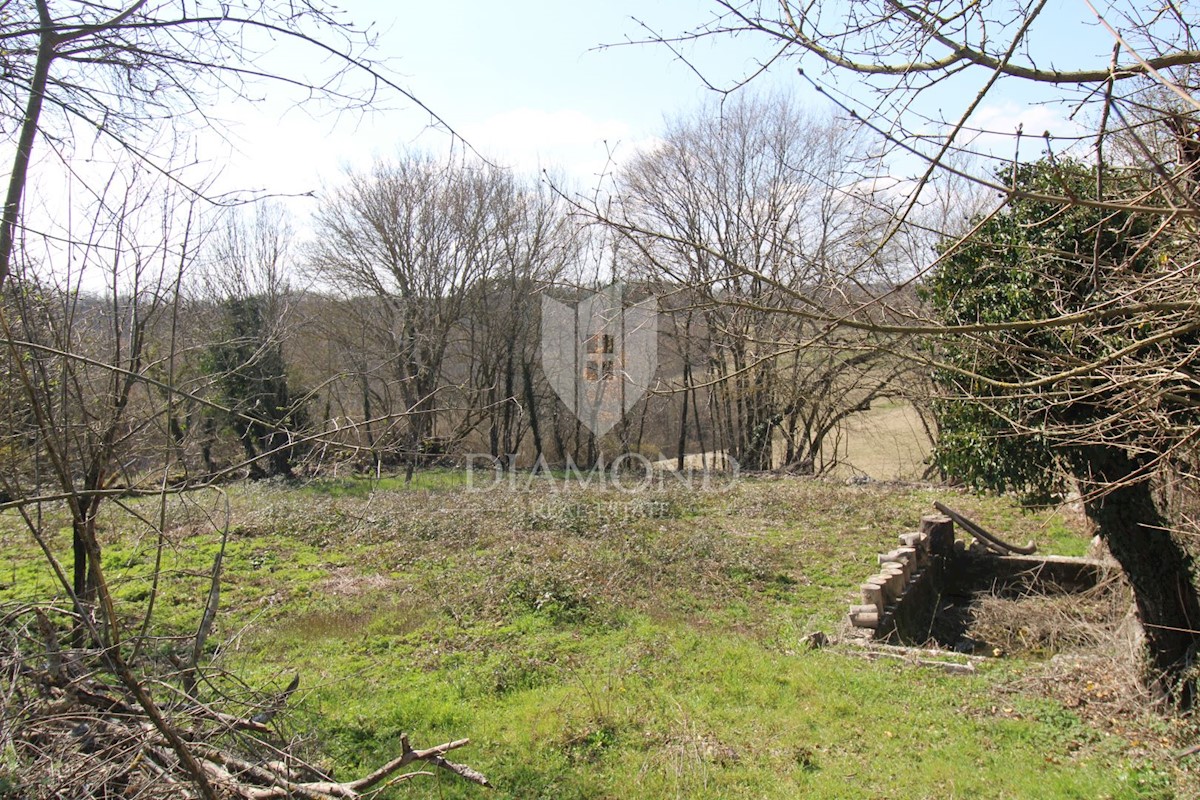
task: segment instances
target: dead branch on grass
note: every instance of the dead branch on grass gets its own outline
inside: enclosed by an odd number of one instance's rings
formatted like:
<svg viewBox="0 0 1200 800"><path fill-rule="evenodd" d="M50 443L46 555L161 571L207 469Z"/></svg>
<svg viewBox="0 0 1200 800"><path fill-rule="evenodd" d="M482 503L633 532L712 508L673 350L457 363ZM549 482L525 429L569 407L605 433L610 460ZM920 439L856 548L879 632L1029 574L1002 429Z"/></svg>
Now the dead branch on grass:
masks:
<svg viewBox="0 0 1200 800"><path fill-rule="evenodd" d="M470 743L466 738L423 749L412 748L406 735L401 735L401 754L364 777L342 782L305 761L268 725L298 686L298 675L282 694L260 698L203 699L192 682L188 690L176 685L191 677L191 669L178 670L147 660L132 666L143 676L138 694L114 680L104 651L63 647L54 620L57 616L66 631L75 623L70 614L48 606L20 606L0 616L0 686L5 712L0 723L0 741L16 758L13 775L22 797L110 797L171 798L203 796L192 771L198 767L211 787L225 796L253 800L296 797L311 800L350 800L386 786L433 774L425 769L402 773L403 768L415 764L448 772L482 786L490 786L486 777L470 767L449 761L445 755ZM160 720L152 720L140 700L153 689ZM177 742L182 742L193 763L184 765ZM161 730L163 721L176 736L170 738ZM212 684L211 674L202 683Z"/></svg>

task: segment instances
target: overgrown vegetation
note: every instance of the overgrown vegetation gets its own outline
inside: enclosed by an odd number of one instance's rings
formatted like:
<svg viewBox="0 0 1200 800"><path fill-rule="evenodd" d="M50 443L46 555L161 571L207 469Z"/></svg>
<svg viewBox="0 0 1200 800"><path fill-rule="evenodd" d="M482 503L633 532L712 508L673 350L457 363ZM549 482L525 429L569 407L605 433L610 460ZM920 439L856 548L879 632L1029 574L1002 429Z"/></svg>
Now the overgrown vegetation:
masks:
<svg viewBox="0 0 1200 800"><path fill-rule="evenodd" d="M955 793L978 797L1185 797L1192 777L1187 764L1162 760L1194 735L1189 722L1155 716L1132 700L1109 708L1076 679L1079 695L1114 713L1094 716L1086 704L1049 696L1053 649L996 660L970 678L910 666L870 663L838 648L808 651L799 640L814 629L838 633L847 600L878 551L913 524L945 490L832 484L800 479L747 479L718 494L673 489L634 494L558 484L469 492L447 472L434 488L365 491L360 480L322 481L301 488L269 483L233 487L221 611L210 640L211 664L271 693L300 675L294 710L271 724L337 777L363 775L395 754L401 732L418 741L444 741L469 731L471 764L492 779L499 797L913 797ZM205 523L212 509L194 497L171 503L158 617L168 630L193 633L218 539ZM155 549L115 514L101 520L106 566L122 618L139 614L147 600ZM1088 540L1061 515L1024 513L1007 502L962 495L954 503L1014 538L1035 537L1044 548L1081 554ZM40 556L6 516L4 601L43 598L54 589ZM443 779L440 797L474 797L480 790Z"/></svg>
<svg viewBox="0 0 1200 800"><path fill-rule="evenodd" d="M1087 206L1063 207L1049 192L1083 195L1099 184L1109 186L1104 201L1142 190L1142 183L1069 160L1044 161L1004 169L997 178L1018 193L1000 212L980 220L969 242L946 241L947 254L922 287L936 318L948 326L1001 325L984 336L968 333L931 342L941 400L937 404L940 432L936 457L947 473L980 489L1016 492L1042 501L1078 486L1087 513L1131 580L1158 671L1176 679L1195 650L1194 621L1200 618L1192 559L1184 544L1171 537L1170 511L1155 497L1151 478L1164 476L1171 461L1186 465L1197 420L1187 366L1200 340L1196 320L1190 312L1173 313L1168 306L1192 293L1187 280L1180 281L1173 256L1189 237L1183 230L1171 239L1158 239L1158 215ZM1144 308L1115 314L1102 311L1119 298ZM1075 315L1077 321L1047 328L1035 321Z"/></svg>
<svg viewBox="0 0 1200 800"><path fill-rule="evenodd" d="M878 542L914 520L929 493L753 481L696 494L674 485L641 491L512 481L514 463L589 467L622 454L700 462L817 474L834 468L847 419L881 400L929 398L924 359L942 392L940 465L979 488L1046 493L1068 478L1130 581L1157 670L1188 704L1200 613L1193 567L1200 314L1195 277L1200 159L1194 22L1174 6L1130 6L1113 51L1101 67L1047 71L1039 52L1045 2L729 3L706 23L665 46L728 34L767 36L775 59L804 55L882 94L869 100L809 81L846 116L800 113L787 96L734 98L676 122L588 200L524 180L459 148L447 159L410 151L327 190L303 259L289 259L283 219L223 217L228 236L213 248L211 207L241 204L195 173L204 148L190 134L217 125L214 107L258 97L264 84L343 109L373 104L382 85L421 105L369 62L374 35L319 2L74 4L28 0L4 4L0 111L15 144L0 221L0 495L11 574L3 616L3 791L7 794L123 794L161 786L202 797L351 796L384 776L334 784L328 771L364 770L394 753L437 766L462 740L414 756L406 737L469 727L486 767L515 796L727 796L904 794L1159 796L1194 790L1188 771L1150 762L1143 742L1175 743L1175 716L1150 718L1105 700L1106 720L1082 710L1122 673L1090 657L1108 684L1067 693L1072 669L1024 662L1072 638L1018 627L1015 658L964 681L861 664L844 652L800 652L800 633L832 623ZM1003 168L962 140L1000 79L1049 87L1078 120L1095 103L1092 149L1066 157L1047 132L1045 160ZM919 95L978 70L984 85L954 125L931 125ZM661 296L671 354L656 374L653 301L632 318L643 349L629 350L621 277L636 297ZM445 470L419 492L420 468L468 458L486 451L502 479L481 487ZM538 296L583 302L604 272L614 287L600 320L568 310L537 321ZM382 482L238 485L237 477L305 479L405 467L403 491ZM294 669L306 673L300 718L247 715L259 697L292 698ZM587 424L578 397L621 398L603 431ZM1057 690L998 697L996 683L1050 676ZM978 198L959 179L1001 194L1001 208L954 218ZM293 291L292 270L323 280L322 293ZM237 674L257 689L234 696L216 676ZM1012 511L998 500L962 498L999 517ZM322 56L271 62L278 45ZM61 166L70 200L53 197ZM318 761L301 778L289 759Z"/></svg>

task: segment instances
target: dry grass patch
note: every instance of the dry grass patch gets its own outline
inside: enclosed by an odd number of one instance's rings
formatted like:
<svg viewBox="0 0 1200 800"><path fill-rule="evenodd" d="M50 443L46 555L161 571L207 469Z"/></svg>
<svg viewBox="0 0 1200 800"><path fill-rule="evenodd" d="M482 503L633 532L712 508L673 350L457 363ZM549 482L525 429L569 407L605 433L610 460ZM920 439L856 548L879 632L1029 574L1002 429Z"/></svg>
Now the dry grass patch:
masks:
<svg viewBox="0 0 1200 800"><path fill-rule="evenodd" d="M1131 641L1133 623L1131 618L1133 598L1127 583L1116 573L1097 585L1083 592L1031 592L1019 597L984 595L971 604L973 620L969 636L1010 654L1044 657L1068 651L1132 652Z"/></svg>

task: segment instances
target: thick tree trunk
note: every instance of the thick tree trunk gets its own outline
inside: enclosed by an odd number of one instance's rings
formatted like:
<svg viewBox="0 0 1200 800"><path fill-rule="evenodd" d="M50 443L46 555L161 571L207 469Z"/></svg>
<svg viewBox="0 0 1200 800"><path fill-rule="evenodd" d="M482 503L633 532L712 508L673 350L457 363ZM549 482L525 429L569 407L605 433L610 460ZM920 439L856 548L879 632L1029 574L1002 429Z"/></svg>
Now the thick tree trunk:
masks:
<svg viewBox="0 0 1200 800"><path fill-rule="evenodd" d="M1091 454L1088 482L1092 491L1102 493L1085 500L1085 510L1120 565L1132 586L1139 614L1146 631L1152 666L1170 684L1184 667L1189 652L1200 638L1196 632L1200 627L1200 606L1193 578L1192 559L1173 537L1155 502L1148 477L1137 475L1137 462L1114 448L1104 448L1104 452ZM1178 699L1187 703L1191 698L1186 695Z"/></svg>
<svg viewBox="0 0 1200 800"><path fill-rule="evenodd" d="M248 472L248 477L252 480L263 480L269 475L258 462L259 454L254 442L254 433L253 426L239 418L234 421L234 428L245 453Z"/></svg>
<svg viewBox="0 0 1200 800"><path fill-rule="evenodd" d="M288 434L280 431L270 431L266 436L265 440L270 453L268 461L270 466L271 476L281 476L290 480L295 478L291 463L292 451Z"/></svg>

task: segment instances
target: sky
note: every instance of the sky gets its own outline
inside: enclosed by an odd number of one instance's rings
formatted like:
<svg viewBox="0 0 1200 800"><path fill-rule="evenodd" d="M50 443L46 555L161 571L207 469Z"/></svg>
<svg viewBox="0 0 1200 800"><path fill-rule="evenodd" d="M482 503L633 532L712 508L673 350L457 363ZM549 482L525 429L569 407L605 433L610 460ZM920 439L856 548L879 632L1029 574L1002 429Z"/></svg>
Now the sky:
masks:
<svg viewBox="0 0 1200 800"><path fill-rule="evenodd" d="M646 37L649 29L673 35L711 19L716 5L710 0L607 0L587 3L562 0L458 0L451 2L348 0L346 10L355 21L372 24L379 34L378 53L396 79L482 155L532 175L548 169L585 189L595 186L601 174L657 140L667 118L688 113L717 97L679 57L662 45L621 44ZM227 109L234 131L234 149L223 156L226 180L281 193L306 193L337 183L344 168L365 168L373 159L392 157L409 147L443 152L450 140L443 131L430 128L428 115L394 93L368 115L308 115L268 101ZM1094 17L1083 0L1053 0L1037 57L1063 64L1106 65L1112 38L1094 24ZM1045 129L1068 135L1077 129L1068 107L1039 105L1027 87L1015 92L1003 87L975 113L979 125L1007 134L1021 124L1036 137ZM689 50L688 55L712 81L727 87L771 55L765 40L745 37L714 39ZM758 90L795 92L804 103L822 105L821 97L795 73L796 62L785 62L754 82ZM986 76L976 73L924 101L931 115L956 113ZM1007 155L1012 146L1008 135L994 135L982 141ZM811 76L816 65L805 62ZM856 86L841 86L854 95Z"/></svg>
<svg viewBox="0 0 1200 800"><path fill-rule="evenodd" d="M667 116L688 112L716 94L664 46L622 44L647 35L637 20L670 33L709 18L711 4L700 0L609 0L593 3L529 0L393 3L358 0L346 7L354 19L374 22L380 34L378 52L397 79L482 155L528 173L559 172L584 185L591 184L613 158L620 159L655 141ZM395 95L384 100L385 108L369 114L310 118L263 102L257 111L242 107L226 115L238 120L238 152L231 154L231 174L277 184L278 191L305 191L337 177L344 166L360 167L375 157L390 157L405 148L444 149L450 137L430 128L428 115ZM728 79L754 68L761 49L747 42L725 42L723 48L703 47L694 53L714 73Z"/></svg>
<svg viewBox="0 0 1200 800"><path fill-rule="evenodd" d="M629 44L655 31L672 36L710 21L717 7L713 0L607 0L587 2L560 0L458 0L452 2L345 0L345 11L360 25L370 24L379 37L375 54L387 72L483 156L532 176L548 170L560 185L572 185L585 192L599 184L600 176L656 142L669 118L691 113L718 97L677 54L661 44ZM431 126L429 115L400 94L383 89L373 109L359 114L296 108L277 86L250 87L254 100L224 100L205 113L224 121L222 137L201 133L196 171L217 172L215 190L249 190L298 197L287 202L302 233L322 191L336 187L347 169L366 169L374 159L395 157L409 148L445 153L452 139L441 126ZM1112 38L1097 26L1085 0L1052 0L1034 47L1037 62L1064 65L1106 66ZM1004 156L1012 149L1010 134L1020 123L1036 138L1043 129L1066 135L1078 130L1069 106L1036 104L1042 99L1015 83L1001 86L978 108L973 121L995 131L980 140ZM688 60L716 85L730 87L772 54L762 37L711 38L686 50ZM927 116L953 118L987 77L974 71L920 100ZM802 104L820 105L826 101L796 71L798 62L787 60L753 81L755 91L793 92ZM314 67L312 51L294 52L282 47L265 54L264 67L295 75ZM61 208L71 187L56 190L54 181L42 175L42 198L29 197L29 210L41 206L47 218L63 218ZM871 100L870 87L845 81L838 85L810 58L802 62L808 76L860 100ZM899 162L896 171L916 173L918 166ZM44 160L53 161L48 147L41 147Z"/></svg>

